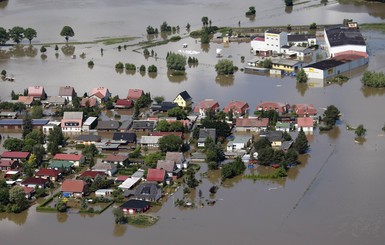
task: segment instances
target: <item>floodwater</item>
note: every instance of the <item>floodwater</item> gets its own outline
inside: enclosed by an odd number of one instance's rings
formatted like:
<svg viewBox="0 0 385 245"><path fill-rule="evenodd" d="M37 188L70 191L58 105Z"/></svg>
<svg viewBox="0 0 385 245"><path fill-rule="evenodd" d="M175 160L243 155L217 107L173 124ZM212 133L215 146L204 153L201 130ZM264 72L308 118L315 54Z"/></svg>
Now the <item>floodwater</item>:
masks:
<svg viewBox="0 0 385 245"><path fill-rule="evenodd" d="M107 86L113 95L126 96L128 88L141 88L155 96L163 95L170 101L181 91L187 90L196 102L207 97L217 99L222 107L231 99L248 100L252 111L258 102L265 100L276 100L289 103L311 103L320 109L332 104L337 106L343 114L341 123L333 131L326 133L315 132L309 139L311 146L309 154L301 158L303 164L290 170L289 177L279 181L253 181L239 178L223 183L214 197L217 201L215 205L201 208L181 209L174 207L173 200L183 196L181 189L154 214L161 217L156 225L148 228L116 225L110 209L98 216L67 214L36 213L34 207L20 215L0 215L0 228L1 244L45 243L66 244L75 243L98 244L149 244L153 243L164 244L283 244L382 244L385 239L385 200L383 188L385 184L384 136L381 130L385 121L383 89L362 89L358 72L347 83L317 88L297 86L294 78L272 78L237 72L234 76L217 77L214 71L216 49L221 47L223 56L232 60L241 68L240 57L252 58L249 44L232 43L227 47L214 43L204 46L189 37L178 42L152 48L158 57L145 59L142 54L131 51L137 47L129 47L118 52L117 45L88 44L60 49L57 58L53 46L47 48L46 57L41 57L40 46L13 51L9 48L0 48L0 70L4 69L15 78L15 82L1 82L0 96L2 100L10 99L10 91L22 92L24 88L34 85L43 85L49 95L57 95L59 86L72 85L81 95L97 86ZM14 0L0 3L0 25L8 29L16 25L35 28L39 34L34 43L62 42L59 32L63 25L73 26L76 35L71 41L91 41L100 37L131 36L140 37L130 43L145 39L145 28L149 25L158 26L164 21L181 27L181 35L185 35L184 26L189 22L193 29L199 28L201 16L208 16L214 25L237 26L240 19L242 26L324 23L341 23L344 18L351 18L359 22L382 22L385 15L385 5L377 4L358 5L340 4L331 0L326 6L320 5L320 1L309 1L289 9L284 8L283 1L242 1L162 0L102 1L98 0L76 1L41 0L37 1ZM199 59L199 66L187 69L186 77L173 77L168 74L164 58L168 51L177 52L182 49L182 43L188 43L188 49L200 52L194 56ZM376 32L364 32L370 54L369 70L384 70L385 50L384 35ZM155 78L137 73L133 74L117 73L113 67L118 61L134 63L138 66L156 64L160 70ZM213 184L221 185L217 173L209 173L209 177L202 177L202 183L198 188L202 190L203 201L209 198L209 189ZM359 144L354 143L354 132L346 130L346 124L354 126L362 123L367 130L366 142ZM256 20L249 20L243 15L247 8L258 3ZM92 59L96 65L91 69L87 67L87 62ZM79 55L84 52L86 56L83 60ZM207 168L202 164L202 173ZM102 47L104 51L103 57L100 52Z"/></svg>

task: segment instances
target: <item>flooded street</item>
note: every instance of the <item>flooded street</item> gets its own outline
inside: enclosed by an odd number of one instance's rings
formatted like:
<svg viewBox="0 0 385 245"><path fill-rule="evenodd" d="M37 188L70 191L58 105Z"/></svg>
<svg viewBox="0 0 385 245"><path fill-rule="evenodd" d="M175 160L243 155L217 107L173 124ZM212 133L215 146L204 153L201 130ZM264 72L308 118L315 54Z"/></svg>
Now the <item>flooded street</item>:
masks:
<svg viewBox="0 0 385 245"><path fill-rule="evenodd" d="M105 45L101 43L77 45L71 50L59 50L56 58L54 46L47 47L47 59L41 59L40 46L36 45L31 49L26 46L22 50L0 47L0 70L4 69L15 78L15 82L0 82L0 100L9 100L12 89L19 94L28 86L43 85L49 96L58 94L59 86L70 85L81 95L95 87L107 86L113 95L126 96L129 88L140 88L154 96L165 96L166 100L173 100L180 91L187 90L195 102L207 98L217 99L222 108L231 100L243 100L249 102L251 112L261 100L278 101L290 103L313 103L322 115L322 109L333 104L342 112L342 121L332 132L319 133L318 128L310 138L311 152L301 158L302 164L290 170L288 178L278 181L255 181L237 178L223 184L215 195L216 205L190 209L180 209L174 206L174 199L183 196L182 189L169 199L155 215L160 216L158 223L150 228L140 228L124 225L115 225L111 208L100 215L37 213L34 207L19 215L0 214L0 230L1 244L69 244L73 243L96 244L221 244L290 244L307 245L336 244L340 245L361 244L382 244L385 240L385 177L385 137L381 130L385 122L385 90L361 88L360 72L346 83L316 88L303 87L296 84L295 77L273 78L237 72L234 76L217 77L214 67L217 62L216 49L221 47L223 56L232 60L239 68L243 67L240 57L244 55L246 61L252 58L249 43L230 43L229 47L214 43L204 46L194 39L186 38L178 42L152 48L159 58L146 58L140 53L132 51L139 46L128 47L119 52L117 48L119 44ZM320 5L320 1L307 1L291 9L285 9L283 1L248 1L156 0L106 1L95 0L77 1L40 0L36 1L10 0L0 3L0 26L9 29L16 25L35 28L39 34L34 43L61 42L65 40L59 35L61 27L68 25L74 27L75 37L69 41L90 41L104 37L128 36L139 37L129 43L148 39L144 35L147 25L158 26L165 20L172 26L180 25L182 37L186 35L184 27L189 21L192 30L201 28L201 16L208 16L216 26L237 26L240 19L242 26L253 26L321 23L325 24L342 23L343 18L351 18L360 23L382 22L385 17L385 5L376 4L360 5L348 5L330 1L327 6ZM186 77L173 77L168 74L165 59L168 51L177 52L182 49L182 43L188 43L188 50L198 51L199 66L188 68ZM370 59L368 69L385 71L385 49L384 34L365 30L362 34L366 37ZM114 67L118 61L148 66L154 64L159 68L156 78L141 73L129 74L116 72ZM354 126L361 124L367 129L366 142L361 145L354 142L354 132L346 130L346 124ZM209 173L210 177L201 177L203 182L198 188L202 190L204 199L209 198L209 188L221 181L215 173ZM243 15L247 8L258 3L256 20L249 20ZM88 60L93 60L95 65L91 70L87 65ZM79 55L84 52L86 56L83 60ZM202 172L207 168L203 163Z"/></svg>

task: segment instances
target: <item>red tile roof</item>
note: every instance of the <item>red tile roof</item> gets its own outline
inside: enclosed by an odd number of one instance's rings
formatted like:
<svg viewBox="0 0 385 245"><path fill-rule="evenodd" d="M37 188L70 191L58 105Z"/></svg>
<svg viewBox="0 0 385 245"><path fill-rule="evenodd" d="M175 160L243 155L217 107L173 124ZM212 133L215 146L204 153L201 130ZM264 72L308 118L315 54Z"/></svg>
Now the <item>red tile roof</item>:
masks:
<svg viewBox="0 0 385 245"><path fill-rule="evenodd" d="M57 177L60 173L60 171L59 170L51 169L42 168L34 175L37 176L42 176Z"/></svg>
<svg viewBox="0 0 385 245"><path fill-rule="evenodd" d="M28 96L39 97L43 96L44 94L44 88L41 86L30 86L28 89Z"/></svg>
<svg viewBox="0 0 385 245"><path fill-rule="evenodd" d="M317 109L313 106L315 105L309 104L311 105L305 104L296 104L295 107L295 111L298 116L302 116L309 115L313 116L317 114Z"/></svg>
<svg viewBox="0 0 385 245"><path fill-rule="evenodd" d="M91 96L94 95L101 99L102 99L107 96L108 90L107 88L103 87L99 87L97 88L93 88L91 94Z"/></svg>
<svg viewBox="0 0 385 245"><path fill-rule="evenodd" d="M117 154L118 155L112 154L108 155L105 159L105 161L112 162L122 162L128 159L128 156L127 155L123 155Z"/></svg>
<svg viewBox="0 0 385 245"><path fill-rule="evenodd" d="M64 192L74 192L78 193L83 192L85 187L88 184L84 181L82 180L78 180L68 179L64 181L61 187L61 191Z"/></svg>
<svg viewBox="0 0 385 245"><path fill-rule="evenodd" d="M0 162L0 167L11 167L12 165L12 164L16 161L12 160L1 159Z"/></svg>
<svg viewBox="0 0 385 245"><path fill-rule="evenodd" d="M115 180L116 181L122 181L122 182L129 178L129 176L125 176L121 175L122 176L117 176Z"/></svg>
<svg viewBox="0 0 385 245"><path fill-rule="evenodd" d="M269 119L267 118L260 118L262 119L254 118L238 118L236 121L236 126L239 127L267 127L269 123Z"/></svg>
<svg viewBox="0 0 385 245"><path fill-rule="evenodd" d="M30 185L28 184L37 185L43 185L47 183L48 181L46 179L31 177L26 179L22 182L21 181L21 185Z"/></svg>
<svg viewBox="0 0 385 245"><path fill-rule="evenodd" d="M80 175L80 176L84 178L89 177L92 179L95 179L97 175L104 177L102 176L106 176L106 174L104 172L100 171L92 171L88 170L84 172Z"/></svg>
<svg viewBox="0 0 385 245"><path fill-rule="evenodd" d="M95 107L97 104L97 100L94 98L82 98L81 103L80 103L82 107L86 107L88 101L89 108L90 107Z"/></svg>
<svg viewBox="0 0 385 245"><path fill-rule="evenodd" d="M226 113L228 113L232 108L233 113L244 113L249 107L248 103L247 102L239 101L230 101L226 106L223 111Z"/></svg>
<svg viewBox="0 0 385 245"><path fill-rule="evenodd" d="M272 110L276 110L280 113L286 112L285 104L284 103L276 102L263 102L259 104L258 104L256 108L256 110L262 111L261 110L265 111Z"/></svg>
<svg viewBox="0 0 385 245"><path fill-rule="evenodd" d="M166 171L162 169L148 169L147 177L147 181L151 181L162 182L164 181L166 175Z"/></svg>
<svg viewBox="0 0 385 245"><path fill-rule="evenodd" d="M133 106L133 104L132 100L126 99L117 99L115 103L115 106L125 107L129 107L128 108Z"/></svg>
<svg viewBox="0 0 385 245"><path fill-rule="evenodd" d="M28 152L12 151L6 151L2 153L1 158L8 158L23 159L27 159L29 157L30 153Z"/></svg>
<svg viewBox="0 0 385 245"><path fill-rule="evenodd" d="M33 96L19 96L18 98L18 102L28 105L30 105L33 101L34 100Z"/></svg>
<svg viewBox="0 0 385 245"><path fill-rule="evenodd" d="M303 127L313 127L314 124L313 119L314 118L308 117L299 117L298 119L297 117L297 122L298 128Z"/></svg>
<svg viewBox="0 0 385 245"><path fill-rule="evenodd" d="M129 89L127 98L130 99L136 100L140 98L143 94L144 93L143 90L139 89Z"/></svg>
<svg viewBox="0 0 385 245"><path fill-rule="evenodd" d="M25 194L29 194L35 192L35 189L31 187L27 187L23 186L24 192Z"/></svg>
<svg viewBox="0 0 385 245"><path fill-rule="evenodd" d="M60 154L56 154L53 159L55 160L59 160L76 161L80 161L82 159L83 155L81 154L62 154L58 153Z"/></svg>
<svg viewBox="0 0 385 245"><path fill-rule="evenodd" d="M197 105L194 108L194 113L199 113L201 108L203 111L209 110L215 110L219 108L219 103L216 101L212 99L204 99L206 100L199 101Z"/></svg>
<svg viewBox="0 0 385 245"><path fill-rule="evenodd" d="M256 37L255 36L254 41L265 41L265 38L263 37Z"/></svg>

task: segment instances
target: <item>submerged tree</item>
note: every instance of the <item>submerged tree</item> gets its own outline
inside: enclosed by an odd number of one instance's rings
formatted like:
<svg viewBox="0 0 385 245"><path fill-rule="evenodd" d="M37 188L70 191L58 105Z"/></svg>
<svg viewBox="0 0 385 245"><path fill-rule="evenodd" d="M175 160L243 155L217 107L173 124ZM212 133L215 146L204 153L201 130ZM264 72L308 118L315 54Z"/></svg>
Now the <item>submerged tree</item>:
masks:
<svg viewBox="0 0 385 245"><path fill-rule="evenodd" d="M30 44L31 44L32 40L37 37L37 33L35 29L31 28L26 28L24 31L24 37L28 39Z"/></svg>
<svg viewBox="0 0 385 245"><path fill-rule="evenodd" d="M61 31L60 34L61 36L65 37L67 43L68 43L69 37L73 37L75 34L72 28L73 27L68 26L64 26Z"/></svg>

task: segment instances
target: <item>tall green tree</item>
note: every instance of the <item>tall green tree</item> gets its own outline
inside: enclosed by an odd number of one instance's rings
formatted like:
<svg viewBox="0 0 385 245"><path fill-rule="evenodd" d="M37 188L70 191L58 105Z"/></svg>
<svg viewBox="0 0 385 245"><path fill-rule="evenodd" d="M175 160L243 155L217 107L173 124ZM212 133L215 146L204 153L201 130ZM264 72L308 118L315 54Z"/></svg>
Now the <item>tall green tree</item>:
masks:
<svg viewBox="0 0 385 245"><path fill-rule="evenodd" d="M31 118L34 119L39 119L43 117L43 110L42 106L38 105L32 107Z"/></svg>
<svg viewBox="0 0 385 245"><path fill-rule="evenodd" d="M207 16L202 17L201 19L203 26L207 26L209 22L209 20Z"/></svg>
<svg viewBox="0 0 385 245"><path fill-rule="evenodd" d="M23 148L24 144L23 140L15 138L8 138L3 142L3 146L6 150L11 151L21 151Z"/></svg>
<svg viewBox="0 0 385 245"><path fill-rule="evenodd" d="M215 69L218 75L224 75L233 74L237 69L236 65L235 67L232 61L225 59L220 59L216 65L215 64Z"/></svg>
<svg viewBox="0 0 385 245"><path fill-rule="evenodd" d="M48 144L47 151L53 155L57 154L59 151L59 145L62 145L64 141L64 136L60 127L54 127L54 128L51 133L47 136Z"/></svg>
<svg viewBox="0 0 385 245"><path fill-rule="evenodd" d="M15 186L17 187L13 187L9 192L9 200L11 204L11 212L15 213L19 213L24 210L28 208L29 204L28 201L25 196L24 189L20 186Z"/></svg>
<svg viewBox="0 0 385 245"><path fill-rule="evenodd" d="M335 125L340 116L340 112L338 108L336 106L332 105L331 105L327 107L323 115L322 121L326 124L326 125L331 127Z"/></svg>
<svg viewBox="0 0 385 245"><path fill-rule="evenodd" d="M24 120L23 118L23 129L22 134L23 140L31 131L32 133L33 128L32 124L32 120L28 113L25 116Z"/></svg>
<svg viewBox="0 0 385 245"><path fill-rule="evenodd" d="M167 135L159 139L159 150L163 152L173 152L180 151L183 143L183 140L179 137L175 135Z"/></svg>
<svg viewBox="0 0 385 245"><path fill-rule="evenodd" d="M67 43L68 43L69 37L73 37L75 34L72 28L73 27L68 26L64 26L61 31L60 34L61 36L65 37Z"/></svg>
<svg viewBox="0 0 385 245"><path fill-rule="evenodd" d="M186 58L184 55L171 52L167 57L166 59L167 63L167 68L170 69L182 71L184 71L187 63Z"/></svg>
<svg viewBox="0 0 385 245"><path fill-rule="evenodd" d="M37 33L35 29L31 28L26 28L24 31L24 37L29 40L30 45L32 41L32 40L37 37Z"/></svg>
<svg viewBox="0 0 385 245"><path fill-rule="evenodd" d="M6 29L5 29L2 27L0 27L0 45L4 45L9 39L9 34Z"/></svg>
<svg viewBox="0 0 385 245"><path fill-rule="evenodd" d="M307 75L303 69L301 69L296 75L296 79L298 83L305 83L309 80L308 79Z"/></svg>
<svg viewBox="0 0 385 245"><path fill-rule="evenodd" d="M183 120L187 118L187 112L181 108L179 107L175 107L167 111L168 116L171 117L176 117L178 121L179 120Z"/></svg>
<svg viewBox="0 0 385 245"><path fill-rule="evenodd" d="M296 139L293 144L293 148L300 154L303 154L307 152L307 151L310 147L308 143L308 141L304 132L301 128Z"/></svg>
<svg viewBox="0 0 385 245"><path fill-rule="evenodd" d="M19 26L17 26L13 27L13 28L9 30L9 36L12 40L18 44L21 42L24 37L24 30L23 28Z"/></svg>

